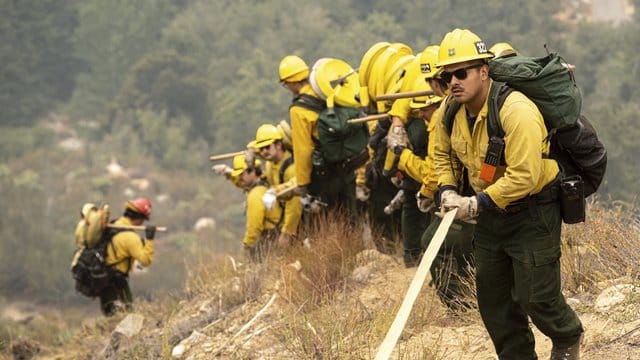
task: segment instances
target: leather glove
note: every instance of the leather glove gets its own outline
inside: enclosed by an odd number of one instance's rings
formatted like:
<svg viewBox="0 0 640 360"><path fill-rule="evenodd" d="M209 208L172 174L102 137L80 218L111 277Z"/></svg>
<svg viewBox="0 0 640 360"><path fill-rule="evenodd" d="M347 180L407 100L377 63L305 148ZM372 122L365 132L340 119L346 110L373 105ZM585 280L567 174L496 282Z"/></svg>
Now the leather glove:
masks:
<svg viewBox="0 0 640 360"><path fill-rule="evenodd" d="M370 193L368 189L366 187L362 186L356 186L356 197L358 201L365 202L369 199Z"/></svg>
<svg viewBox="0 0 640 360"><path fill-rule="evenodd" d="M272 211L274 207L277 200L275 189L271 188L269 188L262 197L262 202L266 208L267 210Z"/></svg>
<svg viewBox="0 0 640 360"><path fill-rule="evenodd" d="M292 235L284 233L280 233L280 234L277 240L277 246L280 248L286 248L290 246L292 238Z"/></svg>
<svg viewBox="0 0 640 360"><path fill-rule="evenodd" d="M147 225L145 228L145 238L148 240L153 240L155 236L156 228L156 226L152 225Z"/></svg>
<svg viewBox="0 0 640 360"><path fill-rule="evenodd" d="M387 136L387 148L393 151L398 147L406 148L408 144L408 136L404 127L400 126L394 126Z"/></svg>
<svg viewBox="0 0 640 360"><path fill-rule="evenodd" d="M315 198L310 195L306 195L306 196L300 198L300 201L303 206L303 210L310 213L317 213L321 211L323 207L327 207L327 204Z"/></svg>
<svg viewBox="0 0 640 360"><path fill-rule="evenodd" d="M256 154L256 153L254 148L248 148L244 151L245 161L248 169L253 169L255 164Z"/></svg>
<svg viewBox="0 0 640 360"><path fill-rule="evenodd" d="M476 196L470 196L462 197L450 190L443 192L442 199L441 213L444 213L454 208L458 209L455 218L466 222L475 224L479 211L478 201ZM450 191L456 195L446 194Z"/></svg>
<svg viewBox="0 0 640 360"><path fill-rule="evenodd" d="M417 206L420 211L424 213L428 213L431 209L435 207L435 204L433 200L425 196L421 193L417 191L416 196Z"/></svg>
<svg viewBox="0 0 640 360"><path fill-rule="evenodd" d="M212 166L212 171L213 169L214 173L221 175L227 175L232 173L233 169L228 166L229 165L223 164L219 164Z"/></svg>
<svg viewBox="0 0 640 360"><path fill-rule="evenodd" d="M303 197L309 194L308 188L305 184L304 186L298 186L293 190L294 195L302 197Z"/></svg>

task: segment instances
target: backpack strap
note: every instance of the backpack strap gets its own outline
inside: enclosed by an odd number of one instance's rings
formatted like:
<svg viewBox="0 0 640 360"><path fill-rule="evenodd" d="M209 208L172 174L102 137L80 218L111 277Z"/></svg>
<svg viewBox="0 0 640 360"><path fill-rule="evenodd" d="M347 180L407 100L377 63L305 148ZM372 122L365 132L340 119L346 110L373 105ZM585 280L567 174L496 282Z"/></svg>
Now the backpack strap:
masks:
<svg viewBox="0 0 640 360"><path fill-rule="evenodd" d="M321 99L311 95L307 94L297 94L293 99L290 108L296 106L302 107L313 111L319 113L326 109L326 103Z"/></svg>
<svg viewBox="0 0 640 360"><path fill-rule="evenodd" d="M285 159L282 165L279 170L279 178L280 184L284 183L284 175L287 169L292 165L294 160L293 156L292 154L289 158Z"/></svg>
<svg viewBox="0 0 640 360"><path fill-rule="evenodd" d="M451 134L456 113L457 113L461 106L454 98L453 96L449 95L445 100L446 105L443 119L445 127L450 137Z"/></svg>
<svg viewBox="0 0 640 360"><path fill-rule="evenodd" d="M512 93L515 90L506 84L506 83L494 81L491 87L488 97L489 97L488 110L487 129L489 138L495 136L500 138L504 138L505 134L500 120L499 113L500 110L504 104L508 95Z"/></svg>

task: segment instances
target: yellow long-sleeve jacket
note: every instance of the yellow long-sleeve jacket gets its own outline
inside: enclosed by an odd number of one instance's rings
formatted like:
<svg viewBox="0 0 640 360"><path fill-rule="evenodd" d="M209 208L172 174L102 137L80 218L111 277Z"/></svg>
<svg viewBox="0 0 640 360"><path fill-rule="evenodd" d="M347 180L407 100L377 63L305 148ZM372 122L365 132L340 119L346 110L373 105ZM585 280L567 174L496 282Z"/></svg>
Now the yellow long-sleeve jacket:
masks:
<svg viewBox="0 0 640 360"><path fill-rule="evenodd" d="M248 247L253 247L265 230L270 230L276 228L280 220L282 213L282 209L277 201L272 210L268 210L262 202L262 198L268 187L263 183L258 183L249 190L247 194L246 213L246 228L243 240L244 245Z"/></svg>
<svg viewBox="0 0 640 360"><path fill-rule="evenodd" d="M546 185L555 179L559 171L557 163L551 159L545 159L542 155L548 152L548 145L544 140L548 134L541 114L533 102L520 92L514 91L506 99L499 113L500 120L505 133L505 155L506 167L499 167L494 180L491 184L479 178L481 167L486 154L488 143L487 123L488 105L486 100L478 115L472 131L470 133L466 116L465 106L461 106L455 117L450 138L443 121L437 122L438 127L434 153L434 163L438 176L438 186L451 185L455 187L458 183L455 173L456 160L460 161L468 171L470 184L475 192L485 192L499 208L503 209L512 202L537 193ZM444 101L441 110L445 106Z"/></svg>
<svg viewBox="0 0 640 360"><path fill-rule="evenodd" d="M276 192L285 187L296 183L296 176L295 161L290 164L284 171L282 179L280 179L280 172L283 165L293 156L289 151L285 151L284 156L277 163L270 161L267 162L265 170L265 176L269 185L274 188ZM299 196L291 196L287 198L289 199L282 202L284 206L284 216L280 230L289 235L295 235L303 212L303 207Z"/></svg>
<svg viewBox="0 0 640 360"><path fill-rule="evenodd" d="M437 141L435 133L437 128L436 123L441 121L440 116L441 112L440 108L433 113L432 117L427 124L428 137L427 156L423 158L416 155L408 149L404 149L401 154L398 164L398 169L404 172L415 180L422 183L420 191L423 195L433 200L437 187L437 176L433 162L433 158L435 143Z"/></svg>
<svg viewBox="0 0 640 360"><path fill-rule="evenodd" d="M128 273L131 269L135 259L143 266L149 266L153 260L154 252L154 241L142 239L135 231L121 231L114 235L110 244L107 248L106 264L123 273ZM115 225L132 226L130 219L126 217L121 217L115 221Z"/></svg>
<svg viewBox="0 0 640 360"><path fill-rule="evenodd" d="M303 186L307 185L311 182L312 166L312 155L315 147L313 139L318 139L317 121L319 116L315 111L298 106L292 106L289 111L292 131L292 141L295 161L296 177L299 186ZM307 94L317 97L310 84L305 84L300 91L301 94Z"/></svg>
<svg viewBox="0 0 640 360"><path fill-rule="evenodd" d="M402 98L394 101L392 106L388 113L390 117L396 116L406 124L410 114L411 110L410 106L411 98Z"/></svg>

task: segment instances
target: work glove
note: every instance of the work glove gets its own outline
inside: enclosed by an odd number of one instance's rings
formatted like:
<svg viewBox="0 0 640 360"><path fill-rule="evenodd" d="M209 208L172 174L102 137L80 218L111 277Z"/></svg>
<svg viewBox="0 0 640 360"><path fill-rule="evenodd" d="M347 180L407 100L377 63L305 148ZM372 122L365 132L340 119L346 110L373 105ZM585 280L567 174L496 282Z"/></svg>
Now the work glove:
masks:
<svg viewBox="0 0 640 360"><path fill-rule="evenodd" d="M305 185L301 186L298 186L294 189L293 194L297 196L304 197L309 194L308 187Z"/></svg>
<svg viewBox="0 0 640 360"><path fill-rule="evenodd" d="M359 185L361 186L356 186L356 197L358 201L365 202L369 199L370 193L368 189L364 186L363 186Z"/></svg>
<svg viewBox="0 0 640 360"><path fill-rule="evenodd" d="M213 172L220 175L227 175L232 173L233 169L227 165L225 164L218 164L213 166L212 167Z"/></svg>
<svg viewBox="0 0 640 360"><path fill-rule="evenodd" d="M424 213L428 213L431 209L435 207L435 204L433 200L425 196L421 193L417 191L416 196L417 206L420 211Z"/></svg>
<svg viewBox="0 0 640 360"><path fill-rule="evenodd" d="M277 200L276 192L274 188L269 188L262 197L262 202L266 208L267 210L272 211L274 207Z"/></svg>
<svg viewBox="0 0 640 360"><path fill-rule="evenodd" d="M145 228L145 238L148 240L153 240L155 236L156 228L156 226L152 225L147 225Z"/></svg>
<svg viewBox="0 0 640 360"><path fill-rule="evenodd" d="M243 254L246 260L247 259L248 261L252 261L254 257L253 254L252 248L245 244L243 244Z"/></svg>
<svg viewBox="0 0 640 360"><path fill-rule="evenodd" d="M249 147L244 151L245 161L248 169L253 169L255 164L256 154L255 149L251 147Z"/></svg>
<svg viewBox="0 0 640 360"><path fill-rule="evenodd" d="M303 210L310 213L319 213L322 209L322 208L327 206L327 204L317 199L310 195L306 195L306 196L300 198L300 201L303 206Z"/></svg>
<svg viewBox="0 0 640 360"><path fill-rule="evenodd" d="M396 151L396 148L406 148L408 144L408 136L406 130L401 126L394 126L387 136L387 148L393 151Z"/></svg>
<svg viewBox="0 0 640 360"><path fill-rule="evenodd" d="M291 244L292 239L292 235L285 233L280 233L277 240L277 246L278 248L283 249L289 247Z"/></svg>
<svg viewBox="0 0 640 360"><path fill-rule="evenodd" d="M479 211L478 201L476 196L470 196L462 197L452 190L447 190L443 192L441 199L441 207L440 211L441 215L452 209L457 208L458 210L454 218L465 222L475 224Z"/></svg>

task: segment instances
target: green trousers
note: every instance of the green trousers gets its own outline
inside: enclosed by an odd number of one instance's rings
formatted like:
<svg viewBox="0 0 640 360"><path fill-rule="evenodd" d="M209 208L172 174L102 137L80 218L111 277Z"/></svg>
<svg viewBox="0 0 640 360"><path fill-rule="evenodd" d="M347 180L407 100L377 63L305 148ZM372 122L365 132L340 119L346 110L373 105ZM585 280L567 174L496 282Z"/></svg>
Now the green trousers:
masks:
<svg viewBox="0 0 640 360"><path fill-rule="evenodd" d="M396 250L396 245L401 237L401 209L395 211L391 214L385 214L384 209L397 193L400 190L387 179L384 178L379 181L376 188L371 189L370 196L368 202L368 212L369 224L374 235L380 235L380 237L374 237L374 241L378 250L387 254L394 254Z"/></svg>
<svg viewBox="0 0 640 360"><path fill-rule="evenodd" d="M355 173L344 176L325 176L321 177L313 175L309 190L312 195L320 197L321 200L327 204L327 210L332 211L336 210L344 212L353 224L355 222L356 216Z"/></svg>
<svg viewBox="0 0 640 360"><path fill-rule="evenodd" d="M451 224L444 241L438 252L430 269L433 283L442 302L450 308L455 310L470 307L465 299L472 293L469 287L473 282L471 270L474 266L472 240L475 225L456 220ZM422 238L422 246L426 249L441 222L441 218L435 215L435 210L432 210L430 223Z"/></svg>
<svg viewBox="0 0 640 360"><path fill-rule="evenodd" d="M429 225L431 214L422 212L418 209L415 195L417 191L413 191L405 189L404 192L405 199L401 209L401 225L404 249L404 263L406 267L418 266L423 250L421 244L422 236Z"/></svg>
<svg viewBox="0 0 640 360"><path fill-rule="evenodd" d="M131 310L133 301L131 290L128 281L127 275L117 274L112 279L112 284L103 290L99 296L101 312L106 316L110 316L114 315L117 309L115 305L115 300L121 301L125 306L128 311Z"/></svg>
<svg viewBox="0 0 640 360"><path fill-rule="evenodd" d="M579 318L566 302L561 292L560 255L561 214L558 202L541 205L533 205L529 208L513 214L507 214L489 210L482 212L479 217L474 236L474 253L477 267L476 278L478 303L481 316L500 359L537 359L534 347L534 337L528 323L528 316L539 330L551 339L554 345L559 346L576 343L583 331Z"/></svg>

